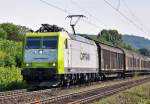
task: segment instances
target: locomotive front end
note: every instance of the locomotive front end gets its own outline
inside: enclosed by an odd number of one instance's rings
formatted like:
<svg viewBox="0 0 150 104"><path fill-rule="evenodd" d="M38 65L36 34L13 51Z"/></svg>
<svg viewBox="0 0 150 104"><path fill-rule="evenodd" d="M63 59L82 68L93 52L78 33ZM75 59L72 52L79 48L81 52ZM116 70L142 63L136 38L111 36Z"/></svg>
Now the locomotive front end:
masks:
<svg viewBox="0 0 150 104"><path fill-rule="evenodd" d="M24 46L23 57L24 55L23 62L23 67L22 74L25 81L26 79L27 83L32 83L32 85L35 81L35 83L48 82L54 82L59 81L59 76L60 74L64 74L64 52L64 42L66 38L65 37L65 33L61 32L51 32L47 33L27 33L24 42Z"/></svg>

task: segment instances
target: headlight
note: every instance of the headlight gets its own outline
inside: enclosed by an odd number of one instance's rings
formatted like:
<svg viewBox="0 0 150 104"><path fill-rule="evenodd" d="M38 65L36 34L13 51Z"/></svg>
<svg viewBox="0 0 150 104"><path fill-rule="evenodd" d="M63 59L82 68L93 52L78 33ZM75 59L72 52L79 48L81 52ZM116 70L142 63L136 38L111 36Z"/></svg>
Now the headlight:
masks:
<svg viewBox="0 0 150 104"><path fill-rule="evenodd" d="M56 65L56 62L51 62L50 64L49 62L49 67L56 67L57 63Z"/></svg>
<svg viewBox="0 0 150 104"><path fill-rule="evenodd" d="M31 63L26 63L25 66L27 67L31 67Z"/></svg>
<svg viewBox="0 0 150 104"><path fill-rule="evenodd" d="M34 53L35 54L38 52L35 50Z"/></svg>
<svg viewBox="0 0 150 104"><path fill-rule="evenodd" d="M39 50L39 54L43 54L43 51L41 50Z"/></svg>
<svg viewBox="0 0 150 104"><path fill-rule="evenodd" d="M54 64L53 62L52 66L56 66L55 62Z"/></svg>
<svg viewBox="0 0 150 104"><path fill-rule="evenodd" d="M29 64L26 64L26 67L29 67Z"/></svg>

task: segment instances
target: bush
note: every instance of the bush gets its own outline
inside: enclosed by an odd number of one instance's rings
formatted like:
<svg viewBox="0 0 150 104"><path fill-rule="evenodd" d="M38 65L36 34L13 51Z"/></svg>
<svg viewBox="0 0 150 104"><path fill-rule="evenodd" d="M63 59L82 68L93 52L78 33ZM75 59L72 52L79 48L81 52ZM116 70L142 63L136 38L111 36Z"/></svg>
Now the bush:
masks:
<svg viewBox="0 0 150 104"><path fill-rule="evenodd" d="M8 36L7 35L7 39L12 40L17 37L15 36L19 34L19 30L17 26L12 23L2 23L1 25L0 23L0 27L4 30L6 31Z"/></svg>
<svg viewBox="0 0 150 104"><path fill-rule="evenodd" d="M7 38L7 32L2 28L0 28L0 38L5 39Z"/></svg>
<svg viewBox="0 0 150 104"><path fill-rule="evenodd" d="M16 59L14 57L10 56L10 55L5 53L5 52L0 51L0 66L11 66L16 65L16 63L14 59Z"/></svg>
<svg viewBox="0 0 150 104"><path fill-rule="evenodd" d="M6 55L6 53L1 51L0 52L0 66L5 66L5 60L4 62Z"/></svg>
<svg viewBox="0 0 150 104"><path fill-rule="evenodd" d="M24 88L25 86L25 82L23 82L23 79L21 74L21 70L19 68L15 67L0 67L0 91L8 90L12 90L20 88Z"/></svg>
<svg viewBox="0 0 150 104"><path fill-rule="evenodd" d="M23 35L28 31L30 30L27 28L28 27L12 24L14 23L2 23L1 25L0 23L0 27L2 30L2 36L5 36L5 39L16 41L21 41L23 39Z"/></svg>
<svg viewBox="0 0 150 104"><path fill-rule="evenodd" d="M22 55L22 46L21 42L16 42L8 40L4 40L0 39L0 54L1 52L0 57L2 57L1 60L0 58L1 62L0 66L3 66L4 63L4 66L10 66L15 65L13 66L21 67ZM2 62L3 61L5 62Z"/></svg>

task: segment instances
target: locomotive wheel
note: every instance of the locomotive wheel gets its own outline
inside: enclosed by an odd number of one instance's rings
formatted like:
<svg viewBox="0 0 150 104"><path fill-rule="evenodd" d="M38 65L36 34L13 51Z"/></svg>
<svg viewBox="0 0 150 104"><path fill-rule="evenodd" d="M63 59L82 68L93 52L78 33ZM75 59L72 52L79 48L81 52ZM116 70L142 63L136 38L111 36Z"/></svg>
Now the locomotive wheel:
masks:
<svg viewBox="0 0 150 104"><path fill-rule="evenodd" d="M61 80L60 85L60 86L64 86L64 80Z"/></svg>
<svg viewBox="0 0 150 104"><path fill-rule="evenodd" d="M104 74L101 74L101 79L102 81L106 80L106 78Z"/></svg>

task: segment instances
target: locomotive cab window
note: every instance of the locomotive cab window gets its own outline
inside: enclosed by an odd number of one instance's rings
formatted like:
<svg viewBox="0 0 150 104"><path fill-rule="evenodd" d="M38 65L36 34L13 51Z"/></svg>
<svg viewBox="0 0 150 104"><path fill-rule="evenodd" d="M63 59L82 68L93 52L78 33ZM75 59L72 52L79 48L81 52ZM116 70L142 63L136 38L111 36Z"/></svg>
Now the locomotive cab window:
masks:
<svg viewBox="0 0 150 104"><path fill-rule="evenodd" d="M57 38L56 36L51 37L53 36L49 37L43 37L43 43L42 48L47 49L57 49L57 43L58 45Z"/></svg>
<svg viewBox="0 0 150 104"><path fill-rule="evenodd" d="M39 37L30 37L26 39L26 49L39 49L41 46L41 38Z"/></svg>
<svg viewBox="0 0 150 104"><path fill-rule="evenodd" d="M58 41L56 40L58 40L56 36L53 36L49 37L28 37L26 40L26 49L57 49L57 47Z"/></svg>

